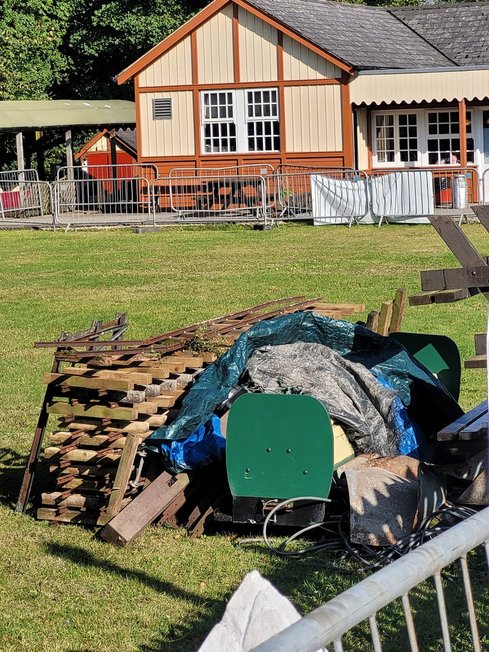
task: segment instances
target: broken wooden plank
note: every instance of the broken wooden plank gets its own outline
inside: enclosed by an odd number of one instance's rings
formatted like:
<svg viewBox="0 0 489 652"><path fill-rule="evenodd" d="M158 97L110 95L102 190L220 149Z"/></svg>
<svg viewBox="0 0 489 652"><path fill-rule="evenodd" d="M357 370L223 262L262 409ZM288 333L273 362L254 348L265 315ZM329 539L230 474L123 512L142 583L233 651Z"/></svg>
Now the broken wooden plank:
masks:
<svg viewBox="0 0 489 652"><path fill-rule="evenodd" d="M137 433L128 433L126 443L123 450L122 455L112 489L111 496L107 508L107 515L114 516L119 513L121 506L128 484L132 470L138 448L142 440Z"/></svg>
<svg viewBox="0 0 489 652"><path fill-rule="evenodd" d="M76 523L84 525L93 525L102 526L108 523L111 517L107 515L101 515L97 512L85 512L70 510L63 511L56 508L42 508L42 507L37 510L37 519L62 522L67 523Z"/></svg>
<svg viewBox="0 0 489 652"><path fill-rule="evenodd" d="M366 325L371 331L376 332L377 332L378 328L379 318L379 312L375 310L372 310L368 315Z"/></svg>
<svg viewBox="0 0 489 652"><path fill-rule="evenodd" d="M378 324L377 333L381 335L386 336L389 334L389 330L392 318L394 301L392 299L388 301L382 302L380 311Z"/></svg>
<svg viewBox="0 0 489 652"><path fill-rule="evenodd" d="M103 449L102 451L98 451L89 449L72 449L63 453L63 448L59 447L47 447L44 451L44 455L45 459L50 459L56 457L62 457L62 459L71 462L77 462L86 463L98 461L113 462L119 461L122 452L112 449Z"/></svg>
<svg viewBox="0 0 489 652"><path fill-rule="evenodd" d="M475 334L474 337L475 347L475 351L476 355L485 355L487 351L487 344L486 346L487 339L487 335L483 333L484 334Z"/></svg>
<svg viewBox="0 0 489 652"><path fill-rule="evenodd" d="M437 439L440 441L450 441L458 438L458 434L467 426L474 421L478 419L483 415L487 413L487 401L484 401L476 406L453 422L441 430L437 434Z"/></svg>
<svg viewBox="0 0 489 652"><path fill-rule="evenodd" d="M398 288L396 292L393 304L392 316L389 328L389 333L398 332L401 330L401 327L405 309L407 297L407 290L404 288Z"/></svg>
<svg viewBox="0 0 489 652"><path fill-rule="evenodd" d="M464 365L465 369L482 369L487 367L487 354L479 354L465 360Z"/></svg>
<svg viewBox="0 0 489 652"><path fill-rule="evenodd" d="M70 375L62 373L45 373L43 379L44 383L54 386L63 385L69 387L92 389L97 389L119 391L128 391L134 389L135 383L128 380L116 378L87 377L83 375Z"/></svg>
<svg viewBox="0 0 489 652"><path fill-rule="evenodd" d="M189 482L189 476L183 473L173 477L165 471L150 484L124 509L107 524L100 533L101 538L106 541L121 546L126 545L136 537L145 527L151 523L161 514L174 498Z"/></svg>

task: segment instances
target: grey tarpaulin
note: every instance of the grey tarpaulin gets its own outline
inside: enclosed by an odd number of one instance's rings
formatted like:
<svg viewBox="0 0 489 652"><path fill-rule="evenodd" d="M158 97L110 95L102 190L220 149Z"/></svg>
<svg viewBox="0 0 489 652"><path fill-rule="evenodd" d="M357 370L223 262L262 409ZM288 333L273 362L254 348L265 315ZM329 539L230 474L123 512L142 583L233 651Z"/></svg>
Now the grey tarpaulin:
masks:
<svg viewBox="0 0 489 652"><path fill-rule="evenodd" d="M347 360L360 363L375 374L382 375L397 392L404 404L409 407L409 413L427 437L434 435L437 431L463 414L462 410L440 382L419 363L407 353L403 346L392 339L377 335L365 327L348 322L319 316L311 312L301 312L259 322L239 338L229 350L215 362L207 367L191 387L183 400L178 418L171 425L157 429L150 438L153 445L158 446L162 440L184 440L210 419L216 407L226 399L232 387L236 385L253 352L263 346L287 344L295 342L319 343L330 347Z"/></svg>
<svg viewBox="0 0 489 652"><path fill-rule="evenodd" d="M384 456L397 454L401 434L397 426L394 399L397 393L380 384L372 373L361 364L352 362L324 345L298 342L292 344L262 347L253 353L248 362L247 369L249 390L264 393L299 393L313 396L323 403L331 416L347 427L349 438L354 440L360 452L374 452Z"/></svg>

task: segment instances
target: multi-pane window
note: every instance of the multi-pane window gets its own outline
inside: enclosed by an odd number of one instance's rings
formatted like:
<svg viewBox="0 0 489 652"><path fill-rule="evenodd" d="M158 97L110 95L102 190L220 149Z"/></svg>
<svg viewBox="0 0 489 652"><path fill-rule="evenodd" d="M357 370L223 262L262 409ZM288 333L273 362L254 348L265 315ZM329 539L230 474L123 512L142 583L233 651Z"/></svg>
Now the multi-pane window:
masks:
<svg viewBox="0 0 489 652"><path fill-rule="evenodd" d="M392 113L386 113L375 115L375 150L378 163L389 164L389 163L398 164L402 163L406 164L413 163L418 161L418 133L417 114L413 113L400 114Z"/></svg>
<svg viewBox="0 0 489 652"><path fill-rule="evenodd" d="M398 114L398 121L399 145L399 154L401 162L407 162L409 163L418 161L418 137L417 114Z"/></svg>
<svg viewBox="0 0 489 652"><path fill-rule="evenodd" d="M237 152L234 94L231 90L222 92L203 92L203 101L204 151L209 153L220 152Z"/></svg>
<svg viewBox="0 0 489 652"><path fill-rule="evenodd" d="M248 152L276 151L280 149L279 123L278 116L278 94L276 89L270 90L250 90L246 91L248 136Z"/></svg>
<svg viewBox="0 0 489 652"><path fill-rule="evenodd" d="M428 112L428 132L427 136L428 164L433 165L441 164L448 165L460 163L460 136L459 111L444 111ZM467 162L474 163L474 141L472 136L471 117L470 110L467 114Z"/></svg>
<svg viewBox="0 0 489 652"><path fill-rule="evenodd" d="M280 136L278 94L277 89L236 89L232 91L204 91L201 95L202 108L203 152L208 153L241 152L265 152L278 151L280 147Z"/></svg>
<svg viewBox="0 0 489 652"><path fill-rule="evenodd" d="M375 127L376 149L377 159L379 163L395 162L395 137L394 114L384 114L375 116Z"/></svg>

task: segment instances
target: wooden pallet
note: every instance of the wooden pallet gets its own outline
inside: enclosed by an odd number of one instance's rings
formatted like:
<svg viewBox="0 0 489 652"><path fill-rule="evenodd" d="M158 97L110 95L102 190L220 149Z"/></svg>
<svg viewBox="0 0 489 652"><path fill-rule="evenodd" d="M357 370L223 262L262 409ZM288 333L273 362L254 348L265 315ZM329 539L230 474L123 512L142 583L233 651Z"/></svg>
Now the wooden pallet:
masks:
<svg viewBox="0 0 489 652"><path fill-rule="evenodd" d="M50 414L58 419L56 428L51 434L43 455L51 473L51 488L41 493L41 505L37 512L38 519L100 526L105 525L130 505L142 488L149 484L144 463L144 442L155 430L175 419L186 392L202 370L217 357L212 351L196 352L185 347L204 332L206 337L218 338L225 350L243 333L260 320L304 310L314 310L318 315L339 318L361 312L366 308L361 304L327 304L318 299L308 300L301 296L272 301L228 315L173 331L142 341L100 341L85 332L75 339L41 343L37 345L55 349L55 363L50 373L45 374L46 394L41 414L44 427ZM166 501L166 494L161 496L159 517L188 527L190 533L199 534L211 513L217 493L212 478L204 483L201 476L192 476L189 489ZM36 431L31 457L37 458L44 429ZM28 499L28 492L19 497L19 512L23 510ZM147 489L141 495L148 501Z"/></svg>

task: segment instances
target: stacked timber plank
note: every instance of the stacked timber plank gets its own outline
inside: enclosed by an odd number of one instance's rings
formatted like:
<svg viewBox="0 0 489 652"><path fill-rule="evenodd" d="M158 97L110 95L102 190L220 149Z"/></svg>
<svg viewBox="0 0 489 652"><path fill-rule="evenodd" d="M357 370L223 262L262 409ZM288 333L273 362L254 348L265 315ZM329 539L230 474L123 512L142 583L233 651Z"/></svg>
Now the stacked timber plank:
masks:
<svg viewBox="0 0 489 652"><path fill-rule="evenodd" d="M152 355L142 356L136 365L118 367L117 359L110 359L110 368L101 368L99 360L63 368L60 373L47 373L44 378L50 397L47 404L47 413L58 417L57 428L50 434L44 457L48 464L53 486L51 491L43 492L37 515L39 519L97 525L104 525L124 507L144 484L143 468L145 455L142 444L157 428L171 421L186 387L207 363L215 359L215 353L199 354L184 351L169 355L162 359Z"/></svg>
<svg viewBox="0 0 489 652"><path fill-rule="evenodd" d="M98 326L96 332L89 330L51 342L37 342L36 347L55 349L54 362L50 373L45 375L46 391L16 510L23 511L28 503L37 458L40 451L48 417L57 418L57 426L51 433L44 451L44 458L50 469L51 487L41 493L41 505L37 513L38 519L101 526L111 523L118 514L122 528L134 529L134 533L124 534L114 526L108 540L126 542L153 520L187 527L190 533L198 535L212 513L216 498L226 490L225 474L216 473L212 478L197 474L173 476L163 470L162 460L155 473L145 461L145 441L156 429L175 420L186 391L205 366L216 359L216 350L223 352L242 334L259 321L306 310L328 317L341 318L365 311L364 304L332 304L299 296L275 300L227 315L138 341L122 340L118 329L110 340L97 339L97 333L108 334L112 324ZM155 491L158 498L156 505L152 503Z"/></svg>

